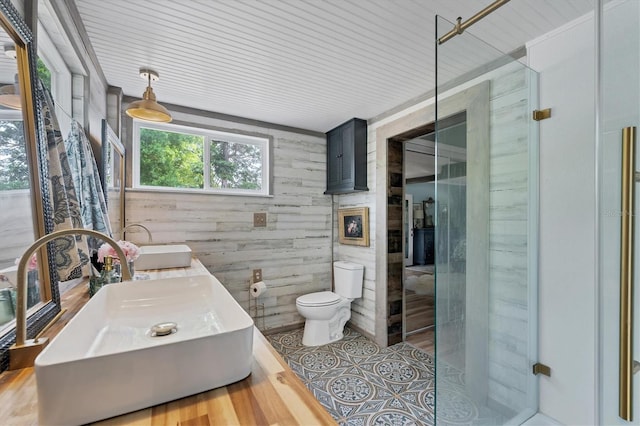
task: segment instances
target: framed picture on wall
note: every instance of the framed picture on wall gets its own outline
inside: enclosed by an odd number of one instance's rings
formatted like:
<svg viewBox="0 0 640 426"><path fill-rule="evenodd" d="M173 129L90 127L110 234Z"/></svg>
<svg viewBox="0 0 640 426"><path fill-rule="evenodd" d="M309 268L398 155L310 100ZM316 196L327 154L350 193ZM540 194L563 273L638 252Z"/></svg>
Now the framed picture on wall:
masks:
<svg viewBox="0 0 640 426"><path fill-rule="evenodd" d="M424 226L424 220L423 216L424 216L423 204L421 203L414 203L413 206L413 217L414 221L413 226L415 228L423 228Z"/></svg>
<svg viewBox="0 0 640 426"><path fill-rule="evenodd" d="M357 208L338 209L339 244L363 246L369 247L369 226L368 207L361 207Z"/></svg>

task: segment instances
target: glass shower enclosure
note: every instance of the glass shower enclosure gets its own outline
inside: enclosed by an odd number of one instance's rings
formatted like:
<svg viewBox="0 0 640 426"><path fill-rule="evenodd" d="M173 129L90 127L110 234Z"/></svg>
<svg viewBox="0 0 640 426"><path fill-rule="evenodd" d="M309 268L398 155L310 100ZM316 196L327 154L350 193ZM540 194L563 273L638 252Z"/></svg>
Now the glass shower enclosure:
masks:
<svg viewBox="0 0 640 426"><path fill-rule="evenodd" d="M532 366L537 360L537 328L538 143L537 124L532 118L532 112L537 106L537 74L515 59L498 51L466 31L441 44L437 39L453 28L455 24L436 16L436 201L435 205L436 285L436 389L435 424L520 424L536 413L538 405L537 377L532 374ZM461 138L449 138L446 130L461 117L465 118L466 132Z"/></svg>

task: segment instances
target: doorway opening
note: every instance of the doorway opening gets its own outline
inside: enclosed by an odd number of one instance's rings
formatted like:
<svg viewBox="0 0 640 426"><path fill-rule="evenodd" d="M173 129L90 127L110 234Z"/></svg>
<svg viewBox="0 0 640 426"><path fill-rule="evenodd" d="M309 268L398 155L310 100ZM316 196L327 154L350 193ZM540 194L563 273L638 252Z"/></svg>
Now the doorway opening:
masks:
<svg viewBox="0 0 640 426"><path fill-rule="evenodd" d="M404 265L402 273L402 340L408 342L430 354L434 354L435 308L435 286L438 258L442 259L441 268L447 266L461 250L456 241L464 241L465 223L456 219L465 217L466 184L465 180L466 160L466 113L461 113L440 121L439 126L439 148L435 149L436 134L434 122L392 138L390 145L402 151L402 190L404 198L403 211L403 251ZM458 269L464 271L464 258L457 259ZM436 235L439 229L436 225L438 219L441 223L442 235ZM436 180L439 180L439 190L440 194L436 195ZM389 156L397 157L399 153L390 151ZM463 309L453 307L452 311L460 313ZM451 301L464 299L464 288L460 297ZM454 214L449 214L449 208L455 208ZM456 319L452 315L451 320L455 325ZM457 321L464 321L463 315Z"/></svg>

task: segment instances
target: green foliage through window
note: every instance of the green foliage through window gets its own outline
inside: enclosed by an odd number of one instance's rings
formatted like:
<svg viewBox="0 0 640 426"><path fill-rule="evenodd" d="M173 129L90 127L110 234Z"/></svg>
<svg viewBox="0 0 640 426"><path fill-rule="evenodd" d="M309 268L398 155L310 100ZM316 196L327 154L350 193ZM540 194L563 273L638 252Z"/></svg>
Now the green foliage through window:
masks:
<svg viewBox="0 0 640 426"><path fill-rule="evenodd" d="M161 124L148 125L137 123L138 133L139 170L138 181L141 186L172 188L199 189L225 192L224 190L268 194L268 182L264 182L265 170L267 166L268 139L193 128L193 135L186 127Z"/></svg>
<svg viewBox="0 0 640 426"><path fill-rule="evenodd" d="M27 189L30 187L29 178L29 171L25 144L22 121L4 120L0 120L0 190L8 190Z"/></svg>
<svg viewBox="0 0 640 426"><path fill-rule="evenodd" d="M48 68L44 63L41 58L38 57L37 62L37 74L49 91L52 91L51 78L51 72Z"/></svg>
<svg viewBox="0 0 640 426"><path fill-rule="evenodd" d="M267 138L160 123L146 123L134 121L134 148L137 154L137 170L134 184L143 187L172 188L235 193L269 195L268 175L269 153L269 142Z"/></svg>
<svg viewBox="0 0 640 426"><path fill-rule="evenodd" d="M204 178L203 172L204 168L203 160L204 138L200 136L181 133L164 131L146 128L140 128L140 185L182 188L203 188Z"/></svg>
<svg viewBox="0 0 640 426"><path fill-rule="evenodd" d="M210 164L211 168L210 179L210 186L213 188L226 188L258 190L262 188L262 154L260 148L255 145L239 143L233 143L221 141L211 141L210 148Z"/></svg>

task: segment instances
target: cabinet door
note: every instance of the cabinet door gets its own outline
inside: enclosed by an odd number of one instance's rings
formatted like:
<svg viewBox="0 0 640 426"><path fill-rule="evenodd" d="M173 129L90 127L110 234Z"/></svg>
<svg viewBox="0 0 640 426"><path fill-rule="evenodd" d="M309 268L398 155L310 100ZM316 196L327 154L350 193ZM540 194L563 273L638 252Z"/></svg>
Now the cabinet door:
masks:
<svg viewBox="0 0 640 426"><path fill-rule="evenodd" d="M355 153L354 142L355 144L354 135L354 122L352 120L343 126L342 133L342 146L341 167L340 171L341 177L340 182L340 186L345 189L353 189L355 176L354 175L354 157Z"/></svg>
<svg viewBox="0 0 640 426"><path fill-rule="evenodd" d="M413 257L414 265L425 265L426 261L425 256L426 256L425 249L425 228L418 228L414 230L414 236Z"/></svg>
<svg viewBox="0 0 640 426"><path fill-rule="evenodd" d="M336 129L327 134L327 192L337 188L341 184L342 154L342 137L343 132L339 129Z"/></svg>
<svg viewBox="0 0 640 426"><path fill-rule="evenodd" d="M327 189L324 194L339 194L367 190L366 182L367 180L366 171L367 151L366 153L367 140L366 121L355 118L327 132Z"/></svg>
<svg viewBox="0 0 640 426"><path fill-rule="evenodd" d="M427 228L425 232L425 258L426 264L434 264L434 228Z"/></svg>

